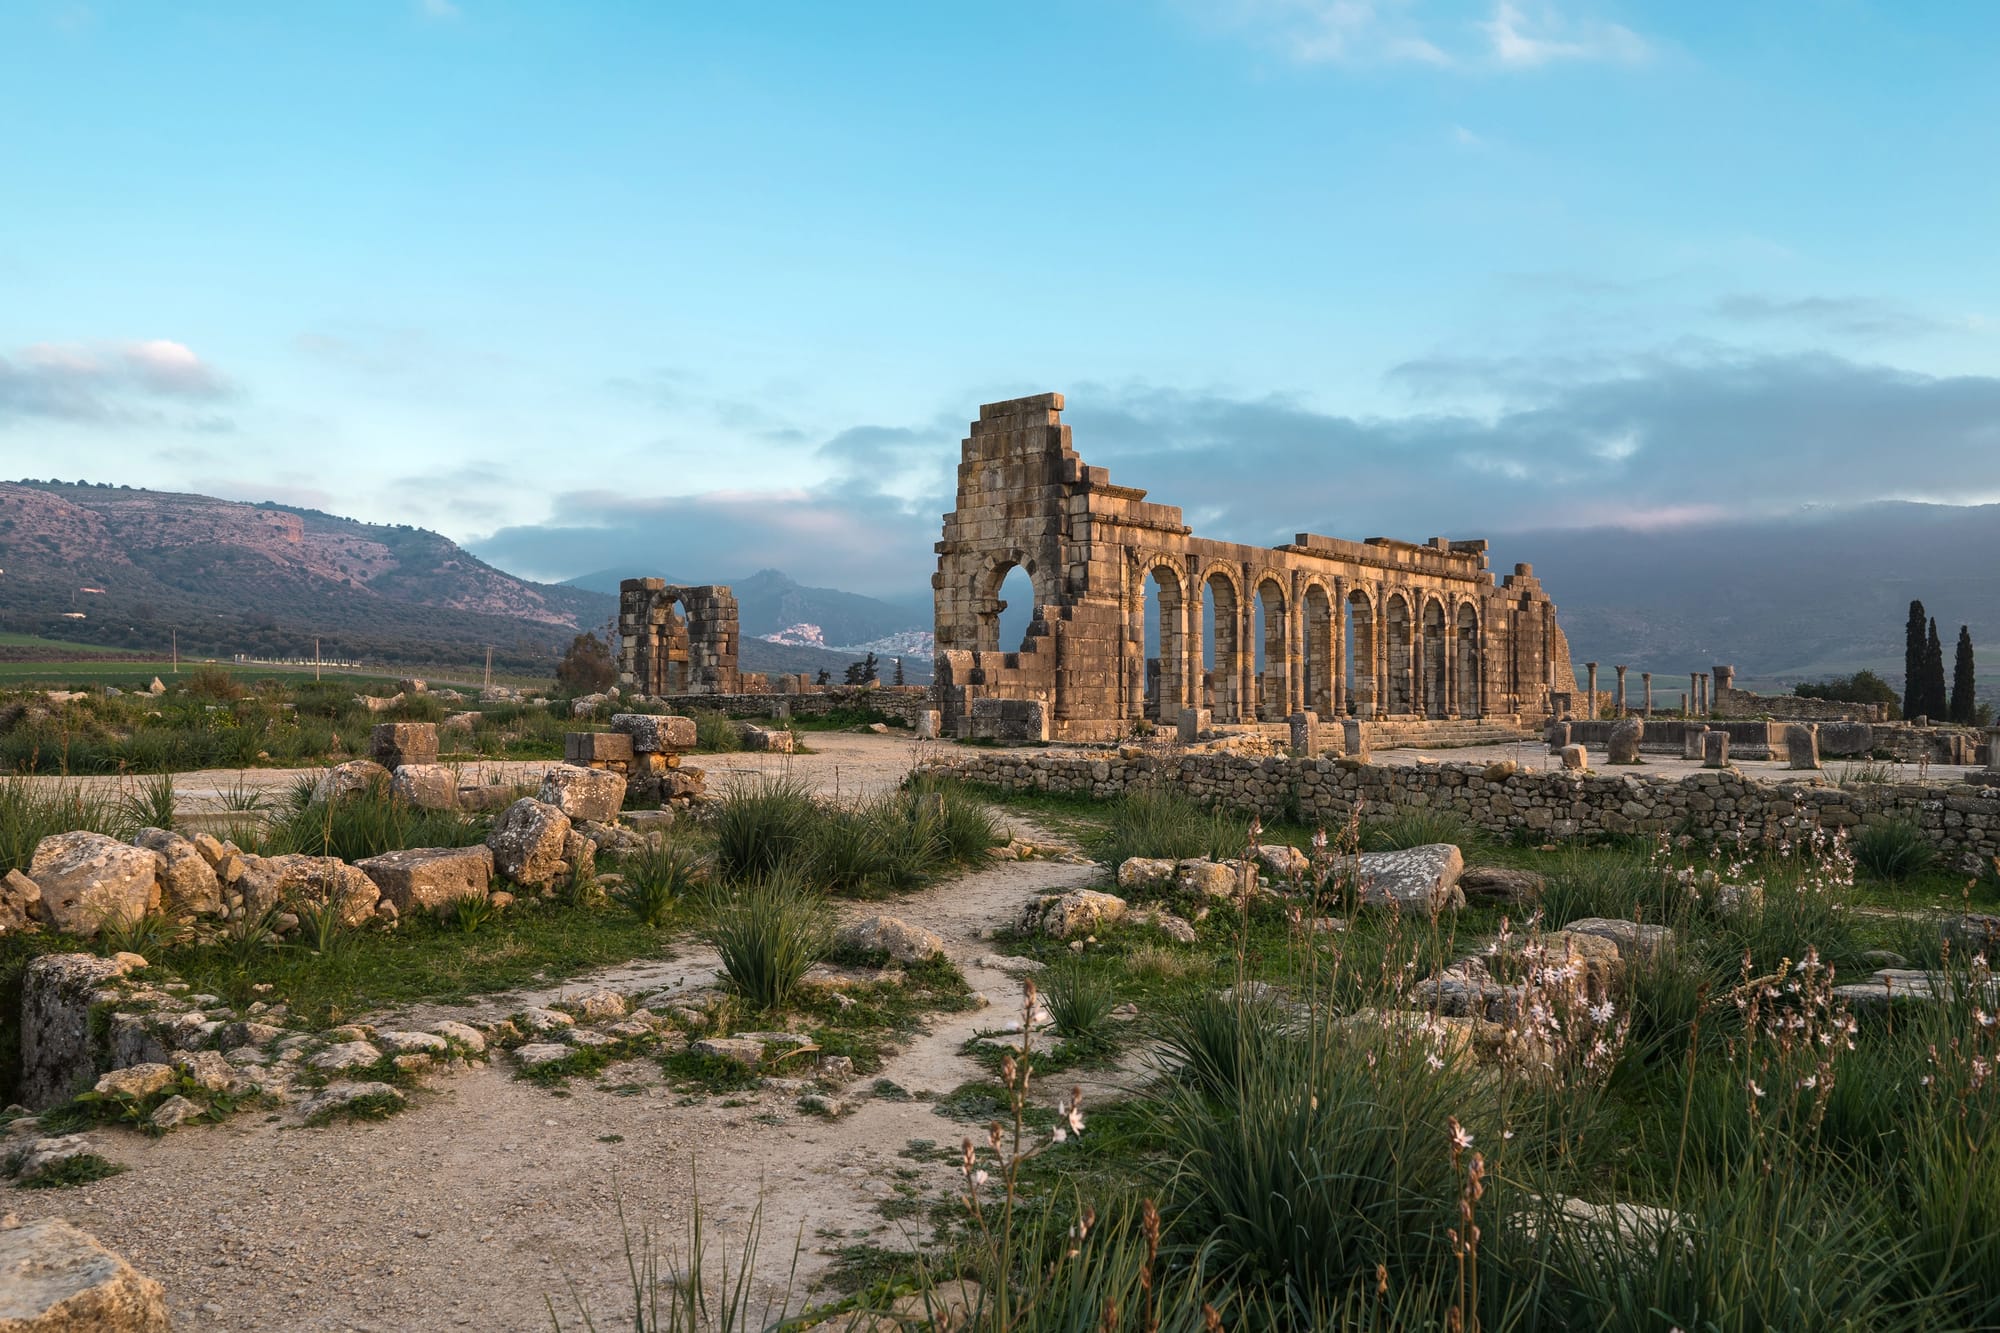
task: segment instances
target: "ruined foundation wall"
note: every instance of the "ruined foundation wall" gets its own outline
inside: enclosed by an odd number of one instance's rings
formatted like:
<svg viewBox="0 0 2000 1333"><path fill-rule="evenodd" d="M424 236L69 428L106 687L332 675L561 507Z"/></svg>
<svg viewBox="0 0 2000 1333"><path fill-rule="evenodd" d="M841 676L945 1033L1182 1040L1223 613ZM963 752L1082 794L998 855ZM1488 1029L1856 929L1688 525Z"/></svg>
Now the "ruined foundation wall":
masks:
<svg viewBox="0 0 2000 1333"><path fill-rule="evenodd" d="M1114 754L1099 758L1001 752L940 761L927 769L1006 790L1084 794L1107 800L1134 788L1175 787L1201 803L1337 828L1345 823L1358 802L1366 819L1382 818L1406 807L1454 815L1503 838L1519 827L1546 839L1598 834L1695 833L1775 842L1797 839L1812 828L1839 829L1898 821L1914 824L1944 855L1972 870L2000 853L2000 788L1965 784L1872 784L1851 789L1799 783L1757 781L1732 770L1702 771L1679 779L1632 774L1606 775L1523 771L1500 777L1492 766L1472 764L1371 765L1324 759L1258 759L1224 755L1125 758Z"/></svg>

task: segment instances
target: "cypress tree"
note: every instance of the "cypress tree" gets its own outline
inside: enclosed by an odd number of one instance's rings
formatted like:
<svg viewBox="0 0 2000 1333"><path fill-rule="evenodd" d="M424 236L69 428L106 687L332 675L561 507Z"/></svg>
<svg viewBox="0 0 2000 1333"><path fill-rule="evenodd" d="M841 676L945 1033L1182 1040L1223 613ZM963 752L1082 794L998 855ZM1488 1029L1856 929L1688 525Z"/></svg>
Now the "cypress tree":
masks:
<svg viewBox="0 0 2000 1333"><path fill-rule="evenodd" d="M1913 600L1910 604L1906 628L1905 679L1901 716L1912 719L1923 711L1923 688L1926 646L1926 612L1920 600Z"/></svg>
<svg viewBox="0 0 2000 1333"><path fill-rule="evenodd" d="M1936 622L1933 617L1929 623L1925 649L1920 698L1920 711L1934 722L1945 720L1949 707L1946 688L1942 648Z"/></svg>
<svg viewBox="0 0 2000 1333"><path fill-rule="evenodd" d="M1961 626L1957 642L1948 715L1952 722L1964 725L1972 724L1975 712L1975 675L1973 647L1968 626Z"/></svg>

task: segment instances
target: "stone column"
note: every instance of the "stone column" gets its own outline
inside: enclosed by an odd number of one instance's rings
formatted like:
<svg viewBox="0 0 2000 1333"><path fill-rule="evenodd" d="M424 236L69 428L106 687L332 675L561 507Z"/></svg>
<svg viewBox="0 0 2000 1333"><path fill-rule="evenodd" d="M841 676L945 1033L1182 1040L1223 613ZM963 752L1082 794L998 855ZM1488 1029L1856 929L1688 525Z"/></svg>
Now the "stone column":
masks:
<svg viewBox="0 0 2000 1333"><path fill-rule="evenodd" d="M1692 710L1698 707L1700 695L1699 688L1700 675L1696 672L1690 672L1690 690L1684 698L1683 710L1691 718L1695 715Z"/></svg>
<svg viewBox="0 0 2000 1333"><path fill-rule="evenodd" d="M1643 709L1644 717L1650 720L1653 714L1652 674L1648 672L1642 672L1643 702Z"/></svg>
<svg viewBox="0 0 2000 1333"><path fill-rule="evenodd" d="M1597 716L1597 676L1598 664L1594 662L1586 662L1587 679L1586 692L1586 705L1584 714L1585 720L1595 720Z"/></svg>
<svg viewBox="0 0 2000 1333"><path fill-rule="evenodd" d="M1708 717L1712 712L1710 693L1710 677L1703 675L1698 677L1697 683L1699 688L1698 699L1698 710L1703 717Z"/></svg>
<svg viewBox="0 0 2000 1333"><path fill-rule="evenodd" d="M1718 665L1713 668L1714 686L1713 701L1719 707L1727 692L1733 689L1733 678L1735 670L1734 665Z"/></svg>
<svg viewBox="0 0 2000 1333"><path fill-rule="evenodd" d="M1616 694L1615 715L1621 719L1627 714L1626 678L1628 667L1624 665L1616 665L1614 669L1616 676Z"/></svg>

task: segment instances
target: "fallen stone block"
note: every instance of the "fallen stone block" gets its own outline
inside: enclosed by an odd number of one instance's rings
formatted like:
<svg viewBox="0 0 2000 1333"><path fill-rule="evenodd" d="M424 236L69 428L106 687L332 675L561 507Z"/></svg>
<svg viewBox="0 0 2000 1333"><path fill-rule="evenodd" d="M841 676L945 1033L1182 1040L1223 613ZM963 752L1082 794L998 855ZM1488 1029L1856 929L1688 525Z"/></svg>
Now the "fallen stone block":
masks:
<svg viewBox="0 0 2000 1333"><path fill-rule="evenodd" d="M55 954L30 961L24 977L20 1020L21 1074L17 1095L28 1108L39 1110L61 1102L91 1085L98 1074L103 1034L93 1032L89 1015L98 1002L115 998L118 992L110 987L144 962L127 953L108 959L86 954Z"/></svg>
<svg viewBox="0 0 2000 1333"><path fill-rule="evenodd" d="M885 953L893 960L906 963L923 961L944 951L944 942L937 934L890 915L877 914L852 923L839 933L838 942L845 947L873 953Z"/></svg>
<svg viewBox="0 0 2000 1333"><path fill-rule="evenodd" d="M571 830L571 819L558 807L528 797L512 803L496 820L487 840L496 873L515 883L537 889L552 885L569 870L564 855Z"/></svg>
<svg viewBox="0 0 2000 1333"><path fill-rule="evenodd" d="M1534 871L1502 867L1479 866L1466 868L1459 877L1458 886L1468 901L1530 904L1539 901L1546 887L1545 877Z"/></svg>
<svg viewBox="0 0 2000 1333"><path fill-rule="evenodd" d="M538 797L544 803L555 807L572 820L607 822L614 820L623 804L626 793L626 779L622 774L568 764L552 766L544 776Z"/></svg>
<svg viewBox="0 0 2000 1333"><path fill-rule="evenodd" d="M783 753L794 753L796 744L795 735L789 730L745 724L741 731L745 750L753 751Z"/></svg>
<svg viewBox="0 0 2000 1333"><path fill-rule="evenodd" d="M409 763L400 766L391 774L390 791L393 796L418 809L431 810L455 810L458 805L458 775L449 767L438 764Z"/></svg>
<svg viewBox="0 0 2000 1333"><path fill-rule="evenodd" d="M357 796L364 796L373 791L386 791L390 778L390 769L369 759L355 759L333 766L320 775L313 788L312 798L314 802L337 802Z"/></svg>
<svg viewBox="0 0 2000 1333"><path fill-rule="evenodd" d="M632 737L629 733L613 732L572 732L565 735L564 757L568 763L587 767L597 763L629 763L636 757Z"/></svg>
<svg viewBox="0 0 2000 1333"><path fill-rule="evenodd" d="M685 716L644 714L614 714L610 720L611 730L631 736L633 750L638 753L676 754L693 750L697 743L697 728L694 719Z"/></svg>
<svg viewBox="0 0 2000 1333"><path fill-rule="evenodd" d="M411 722L390 722L376 725L371 732L370 757L387 769L394 769L407 764L436 764L439 753L437 727L434 723Z"/></svg>
<svg viewBox="0 0 2000 1333"><path fill-rule="evenodd" d="M394 904L401 916L417 911L442 911L464 897L487 898L495 862L493 849L480 845L456 848L421 848L390 852L355 863L355 867L370 878L378 888L383 899Z"/></svg>
<svg viewBox="0 0 2000 1333"><path fill-rule="evenodd" d="M90 1236L60 1218L44 1218L14 1225L0 1224L0 1329L12 1333L171 1333L171 1319L163 1288Z"/></svg>
<svg viewBox="0 0 2000 1333"><path fill-rule="evenodd" d="M1122 920L1128 907L1124 899L1095 890L1081 889L1060 895L1045 895L1024 907L1021 924L1023 930L1037 930L1054 938L1067 939L1087 935Z"/></svg>
<svg viewBox="0 0 2000 1333"><path fill-rule="evenodd" d="M1465 906L1465 896L1457 885L1464 868L1461 851L1452 844L1432 844L1407 849L1339 858L1332 867L1336 883L1351 878L1363 904L1393 905L1402 910L1427 914Z"/></svg>
<svg viewBox="0 0 2000 1333"><path fill-rule="evenodd" d="M133 921L160 907L162 859L156 852L92 832L78 831L45 836L37 843L27 874L39 889L42 911L49 923L60 930L86 936L93 935L106 921Z"/></svg>

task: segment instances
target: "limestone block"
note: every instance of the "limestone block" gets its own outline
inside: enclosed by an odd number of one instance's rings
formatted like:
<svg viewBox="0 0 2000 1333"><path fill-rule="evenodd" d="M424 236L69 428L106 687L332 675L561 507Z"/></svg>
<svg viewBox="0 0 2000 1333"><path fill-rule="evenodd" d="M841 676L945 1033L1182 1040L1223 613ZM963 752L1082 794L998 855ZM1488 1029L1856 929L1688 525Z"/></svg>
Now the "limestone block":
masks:
<svg viewBox="0 0 2000 1333"><path fill-rule="evenodd" d="M371 760L357 759L334 766L321 775L314 786L312 796L314 802L341 801L353 796L365 795L372 791L387 788L390 778L389 769Z"/></svg>
<svg viewBox="0 0 2000 1333"><path fill-rule="evenodd" d="M635 753L679 753L693 750L697 743L697 729L693 718L672 715L633 714L614 714L609 721L614 732L630 735Z"/></svg>
<svg viewBox="0 0 2000 1333"><path fill-rule="evenodd" d="M1581 772L1589 769L1588 754L1585 746L1578 744L1570 744L1564 746L1560 752L1560 759L1563 770Z"/></svg>
<svg viewBox="0 0 2000 1333"><path fill-rule="evenodd" d="M1570 922L1562 928L1570 934L1593 935L1610 941L1627 962L1650 960L1672 946L1674 938L1672 929L1665 926L1619 919L1587 918Z"/></svg>
<svg viewBox="0 0 2000 1333"><path fill-rule="evenodd" d="M357 862L355 866L376 884L383 899L394 903L401 916L417 910L442 910L463 897L487 897L494 866L494 854L488 846L410 849L391 852Z"/></svg>
<svg viewBox="0 0 2000 1333"><path fill-rule="evenodd" d="M1820 768L1818 737L1818 728L1810 724L1792 723L1785 727L1785 742L1788 759L1788 767L1793 770L1816 770Z"/></svg>
<svg viewBox="0 0 2000 1333"><path fill-rule="evenodd" d="M606 762L630 763L636 754L631 734L615 732L572 732L565 735L565 760L572 764L586 766Z"/></svg>
<svg viewBox="0 0 2000 1333"><path fill-rule="evenodd" d="M1570 743L1571 729L1569 722L1554 719L1545 727L1544 738L1550 754L1557 754Z"/></svg>
<svg viewBox="0 0 2000 1333"><path fill-rule="evenodd" d="M1493 902L1525 905L1539 901L1546 887L1546 879L1540 874L1533 871L1503 867L1481 866L1465 868L1458 882L1459 888L1470 902Z"/></svg>
<svg viewBox="0 0 2000 1333"><path fill-rule="evenodd" d="M1217 861L1205 858L1182 860L1176 867L1176 886L1181 892L1207 898L1230 899L1255 891L1256 875L1252 863L1240 860Z"/></svg>
<svg viewBox="0 0 2000 1333"><path fill-rule="evenodd" d="M272 857L245 856L243 873L237 885L247 910L254 915L286 905L320 905L337 900L342 921L351 926L363 925L373 916L381 895L373 880L361 870L334 857L290 854Z"/></svg>
<svg viewBox="0 0 2000 1333"><path fill-rule="evenodd" d="M142 1275L87 1233L58 1218L44 1218L17 1224L10 1213L0 1231L0 1329L21 1333L171 1333L171 1318L162 1285Z"/></svg>
<svg viewBox="0 0 2000 1333"><path fill-rule="evenodd" d="M1451 844L1431 844L1407 849L1342 858L1335 863L1335 876L1352 876L1358 885L1360 899L1364 904L1393 905L1401 909L1428 914L1464 906L1466 899L1457 885L1464 868L1461 850Z"/></svg>
<svg viewBox="0 0 2000 1333"><path fill-rule="evenodd" d="M1723 769L1729 767L1729 735L1725 732L1711 729L1702 733L1702 762L1705 769Z"/></svg>
<svg viewBox="0 0 2000 1333"><path fill-rule="evenodd" d="M1259 846L1256 857L1270 875L1277 879L1288 880L1306 873L1310 867L1310 861L1304 852L1288 844Z"/></svg>
<svg viewBox="0 0 2000 1333"><path fill-rule="evenodd" d="M85 936L94 934L105 921L130 921L158 909L161 899L162 858L150 849L133 846L97 833L78 831L47 836L38 842L27 873L40 890L42 912L53 927Z"/></svg>
<svg viewBox="0 0 2000 1333"><path fill-rule="evenodd" d="M944 942L937 934L890 915L876 914L859 920L841 930L838 939L842 946L869 952L880 952L899 962L920 962L944 951Z"/></svg>
<svg viewBox="0 0 2000 1333"><path fill-rule="evenodd" d="M1121 920L1126 913L1127 905L1124 899L1098 891L1083 889L1060 895L1046 895L1028 904L1022 913L1023 930L1038 930L1054 938L1065 939L1086 935Z"/></svg>
<svg viewBox="0 0 2000 1333"><path fill-rule="evenodd" d="M94 1083L99 1065L96 1039L91 1030L90 1013L100 993L133 970L135 955L121 955L110 960L86 954L52 954L31 961L26 969L20 1018L21 1072L18 1095L26 1106L38 1110L61 1102Z"/></svg>
<svg viewBox="0 0 2000 1333"><path fill-rule="evenodd" d="M435 764L439 753L437 726L432 723L407 722L377 724L372 730L370 757L390 770L406 764Z"/></svg>
<svg viewBox="0 0 2000 1333"><path fill-rule="evenodd" d="M18 870L9 870L0 881L0 933L24 930L39 921L41 916L41 895L39 887L32 879Z"/></svg>
<svg viewBox="0 0 2000 1333"><path fill-rule="evenodd" d="M134 844L154 851L161 859L161 908L170 915L215 915L223 908L221 884L214 868L193 841L167 830L146 827L134 839Z"/></svg>
<svg viewBox="0 0 2000 1333"><path fill-rule="evenodd" d="M1116 885L1123 891L1134 892L1171 886L1176 876L1177 864L1173 859L1132 857L1126 860L1117 868Z"/></svg>
<svg viewBox="0 0 2000 1333"><path fill-rule="evenodd" d="M1821 724L1818 729L1820 753L1824 756L1859 757L1868 755L1875 746L1875 730L1870 724L1863 722L1830 722Z"/></svg>
<svg viewBox="0 0 2000 1333"><path fill-rule="evenodd" d="M1345 756L1364 763L1368 761L1369 753L1364 723L1359 720L1345 718L1342 722L1343 736L1343 752Z"/></svg>
<svg viewBox="0 0 2000 1333"><path fill-rule="evenodd" d="M545 774L538 796L542 802L555 807L572 820L607 822L615 819L625 800L626 780L622 774L568 764L552 766Z"/></svg>
<svg viewBox="0 0 2000 1333"><path fill-rule="evenodd" d="M742 727L742 737L745 750L784 753L793 753L795 749L795 736L790 730L767 728L746 724Z"/></svg>
<svg viewBox="0 0 2000 1333"><path fill-rule="evenodd" d="M918 711L915 715L915 732L918 739L938 739L941 734L941 714L939 710L929 709Z"/></svg>
<svg viewBox="0 0 2000 1333"><path fill-rule="evenodd" d="M452 810L458 808L458 784L456 772L444 765L411 763L400 766L391 775L390 788L392 795L419 809L434 810Z"/></svg>
<svg viewBox="0 0 2000 1333"><path fill-rule="evenodd" d="M1628 716L1618 721L1611 727L1607 743L1608 761L1615 764L1635 764L1640 762L1640 744L1645 726L1640 718Z"/></svg>
<svg viewBox="0 0 2000 1333"><path fill-rule="evenodd" d="M496 873L508 880L534 889L555 884L564 863L565 844L571 830L569 817L558 807L532 798L524 798L513 803L496 820L487 840Z"/></svg>

